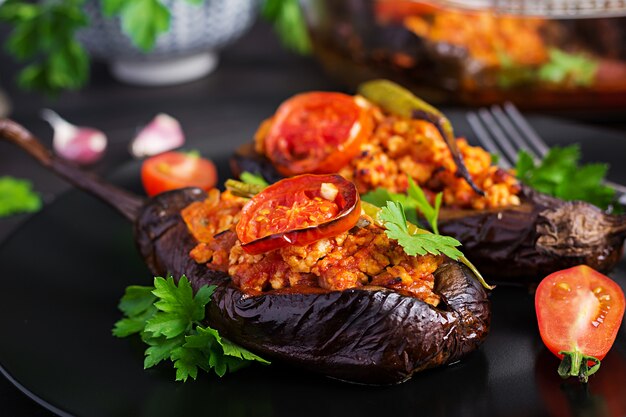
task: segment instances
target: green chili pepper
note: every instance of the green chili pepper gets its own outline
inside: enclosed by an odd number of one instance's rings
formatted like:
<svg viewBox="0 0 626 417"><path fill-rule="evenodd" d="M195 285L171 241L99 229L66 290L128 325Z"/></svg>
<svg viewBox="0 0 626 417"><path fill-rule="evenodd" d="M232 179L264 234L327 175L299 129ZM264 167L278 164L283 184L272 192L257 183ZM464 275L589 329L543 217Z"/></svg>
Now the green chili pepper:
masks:
<svg viewBox="0 0 626 417"><path fill-rule="evenodd" d="M451 153L457 168L458 175L462 177L471 187L475 192L482 196L486 194L473 181L464 163L456 142L456 138L451 123L439 110L415 96L408 90L388 80L374 80L361 84L358 89L358 93L379 106L387 112L406 118L414 118L426 120L434 124L444 139Z"/></svg>

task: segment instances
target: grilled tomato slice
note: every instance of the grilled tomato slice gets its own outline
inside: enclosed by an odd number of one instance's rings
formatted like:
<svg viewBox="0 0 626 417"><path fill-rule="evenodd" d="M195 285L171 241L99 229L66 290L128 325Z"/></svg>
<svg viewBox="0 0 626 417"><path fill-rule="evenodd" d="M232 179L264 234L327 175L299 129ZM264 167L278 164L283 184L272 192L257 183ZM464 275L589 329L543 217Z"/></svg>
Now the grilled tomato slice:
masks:
<svg viewBox="0 0 626 417"><path fill-rule="evenodd" d="M535 297L535 306L541 338L548 349L562 360L558 373L563 377L576 376L583 382L599 368L600 360L604 358L614 342L624 314L625 306L625 297L619 285L606 276L585 265L582 265L553 273L542 280L537 289Z"/></svg>
<svg viewBox="0 0 626 417"><path fill-rule="evenodd" d="M320 175L306 174L278 181L255 196L242 208L240 220L236 228L237 235L245 252L252 254L258 254L290 245L302 246L327 237L335 236L352 228L360 217L360 197L354 184L338 175Z"/></svg>
<svg viewBox="0 0 626 417"><path fill-rule="evenodd" d="M171 151L154 156L145 160L142 165L141 174L142 182L147 195L152 196L170 190L188 187L198 187L208 191L216 185L217 179L217 174L215 166L210 160L201 157L194 153L187 153L175 151Z"/></svg>
<svg viewBox="0 0 626 417"><path fill-rule="evenodd" d="M277 170L286 177L306 173L335 173L360 152L360 146L372 133L374 125L373 118L367 101L361 97L332 92L311 92L297 95L282 103L274 116L264 142L265 155L274 163Z"/></svg>

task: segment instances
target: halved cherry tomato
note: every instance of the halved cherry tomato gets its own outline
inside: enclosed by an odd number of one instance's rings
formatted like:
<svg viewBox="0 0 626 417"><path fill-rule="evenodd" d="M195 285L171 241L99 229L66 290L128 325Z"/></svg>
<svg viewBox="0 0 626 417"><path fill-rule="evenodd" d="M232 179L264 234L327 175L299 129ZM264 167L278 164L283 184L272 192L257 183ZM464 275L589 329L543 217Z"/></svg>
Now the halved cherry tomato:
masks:
<svg viewBox="0 0 626 417"><path fill-rule="evenodd" d="M540 334L544 343L551 352L563 360L558 372L562 377L577 376L585 383L588 376L597 371L599 364L611 347L615 339L623 317L626 303L623 292L619 285L606 276L585 265L556 272L546 277L538 286L535 297L535 305Z"/></svg>
<svg viewBox="0 0 626 417"><path fill-rule="evenodd" d="M289 176L306 173L335 173L360 152L360 146L372 133L374 124L368 103L362 98L334 92L311 92L295 96L281 104L273 118L267 135L264 140L265 153L282 175Z"/></svg>
<svg viewBox="0 0 626 417"><path fill-rule="evenodd" d="M318 175L306 174L278 181L255 196L242 208L240 220L236 228L237 235L245 252L252 254L258 254L290 245L302 246L327 237L335 236L352 228L360 217L360 198L355 185L351 182L338 175Z"/></svg>
<svg viewBox="0 0 626 417"><path fill-rule="evenodd" d="M172 151L154 156L145 160L142 165L141 174L142 182L147 195L152 196L167 191L187 187L197 187L207 190L215 187L217 180L217 174L215 166L212 162L195 154Z"/></svg>

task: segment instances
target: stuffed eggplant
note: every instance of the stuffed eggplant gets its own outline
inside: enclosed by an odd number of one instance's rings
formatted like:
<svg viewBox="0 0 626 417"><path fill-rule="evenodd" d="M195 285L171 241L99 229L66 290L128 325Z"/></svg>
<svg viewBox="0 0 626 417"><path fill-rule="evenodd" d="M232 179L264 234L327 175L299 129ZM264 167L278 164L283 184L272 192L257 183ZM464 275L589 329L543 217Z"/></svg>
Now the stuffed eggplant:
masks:
<svg viewBox="0 0 626 417"><path fill-rule="evenodd" d="M356 183L361 194L383 189L396 194L405 192L410 181L416 181L432 201L437 193L442 193L443 204L439 219L439 230L460 240L467 255L491 281L505 283L531 283L556 270L582 264L586 264L605 272L613 268L621 257L626 230L626 215L611 215L590 204L581 201L567 202L539 193L518 182L514 175L492 164L491 155L481 148L469 146L465 139L456 139L449 121L438 111L395 84L385 81L373 81L362 85L357 96L334 93L315 92L298 95L284 102L272 117L260 124L254 143L238 148L230 162L235 176L244 171L259 174L271 182L283 177L308 172L322 173L337 172Z"/></svg>
<svg viewBox="0 0 626 417"><path fill-rule="evenodd" d="M294 183L282 182L270 187L244 205L241 198L213 190L208 193L191 188L167 192L146 200L104 182L53 156L28 132L12 121L0 119L0 136L22 147L45 166L111 205L133 223L138 249L154 274L186 275L195 289L207 284L218 286L208 307L207 321L226 338L265 357L290 363L317 373L352 382L372 384L385 384L402 382L418 371L456 361L479 346L488 334L491 314L487 293L470 269L441 255L420 260L402 253L397 246L390 244L371 219L360 214L358 193L351 183L336 175L306 176L307 189L302 192L284 190L277 196L272 194L277 188ZM288 199L297 198L304 227L285 230L274 224L264 225L263 219L270 204L281 196ZM304 262L315 247L326 254L316 259L318 269L325 271L316 279L300 267L290 270L275 255L283 250ZM346 282L343 262L353 263L355 275ZM276 220L295 217L281 215L279 207L268 213ZM343 251L350 250L345 242L353 242L351 256L342 256ZM357 260L365 261L367 273L361 273ZM295 190L303 190L303 181L296 178ZM414 275L411 266L425 269ZM326 209L316 210L320 199ZM260 233L265 226L271 233ZM378 256L360 256L370 253Z"/></svg>

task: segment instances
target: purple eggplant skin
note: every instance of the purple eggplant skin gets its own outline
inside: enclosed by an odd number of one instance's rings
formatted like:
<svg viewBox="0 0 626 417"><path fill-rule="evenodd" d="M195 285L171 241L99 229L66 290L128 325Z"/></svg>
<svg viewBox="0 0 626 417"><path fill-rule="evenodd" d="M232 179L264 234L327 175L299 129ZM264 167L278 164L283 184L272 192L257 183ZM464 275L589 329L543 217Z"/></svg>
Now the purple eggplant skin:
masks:
<svg viewBox="0 0 626 417"><path fill-rule="evenodd" d="M150 199L139 215L135 231L139 249L154 274L162 276L169 273L176 277L186 274L196 291L201 285L217 285L207 312L207 322L228 339L270 360L278 360L341 380L366 384L390 384L403 382L419 371L454 362L478 348L488 334L491 316L490 303L486 292L468 268L456 262L447 261L435 272L435 292L442 296L440 307L433 307L415 298L378 287L367 287L342 291L315 290L308 293L279 291L256 295L245 294L232 284L230 277L195 263L188 255L196 243L178 213L191 202L203 200L206 195L199 189L186 189L162 194Z"/></svg>
<svg viewBox="0 0 626 417"><path fill-rule="evenodd" d="M227 274L211 270L191 259L189 252L196 244L180 215L181 210L192 202L205 200L207 194L200 189L190 188L163 193L147 200L131 194L82 171L75 166L55 157L28 132L12 121L0 118L0 137L15 143L24 149L45 166L111 205L133 223L137 247L151 271L156 275L187 276L195 290L204 285L217 285L207 309L206 323L218 330L222 336L268 359L290 363L307 370L350 382L369 384L391 384L405 381L418 371L455 362L479 347L489 333L491 310L488 295L470 270L460 263L447 260L435 273L435 292L441 296L440 306L433 307L413 297L378 287L365 287L343 291L326 291L319 289L302 293L278 291L255 295L246 294L235 287Z"/></svg>
<svg viewBox="0 0 626 417"><path fill-rule="evenodd" d="M626 237L626 215L607 214L592 204L580 201L565 201L537 192L523 185L520 206L491 210L468 210L442 209L439 218L439 232L454 237L463 244L463 252L489 281L500 284L533 285L554 271L585 264L601 272L608 272L616 266L622 256L624 241ZM231 167L236 177L244 170L261 175L269 182L279 180L280 176L266 157L258 154L250 143L237 149L231 160Z"/></svg>
<svg viewBox="0 0 626 417"><path fill-rule="evenodd" d="M521 197L522 204L518 207L487 211L467 211L463 213L441 212L439 227L441 233L453 236L463 243L463 251L481 271L486 276L497 282L531 284L553 272L583 264L587 265L601 272L609 272L621 260L626 232L626 215L609 215L594 205L580 201L564 201L535 191L523 185Z"/></svg>

